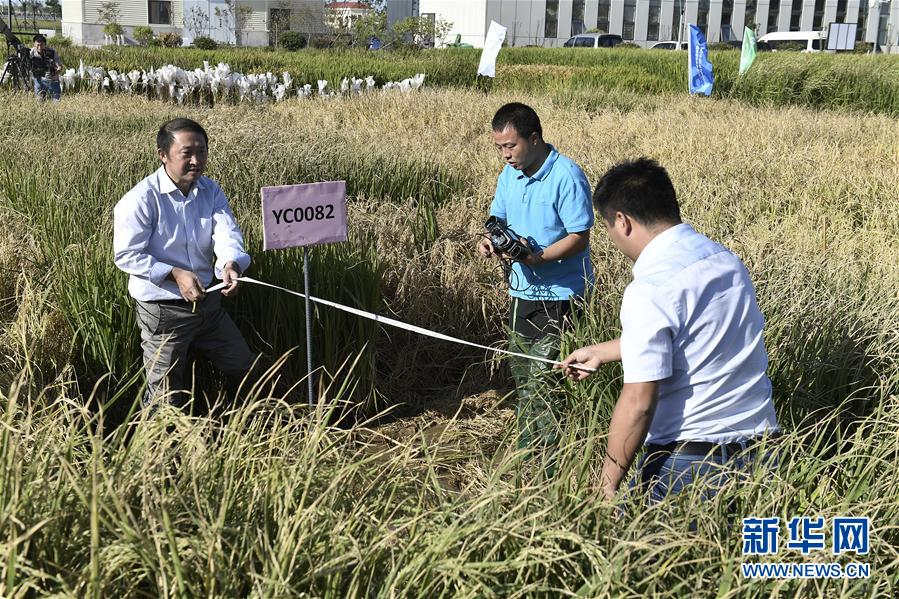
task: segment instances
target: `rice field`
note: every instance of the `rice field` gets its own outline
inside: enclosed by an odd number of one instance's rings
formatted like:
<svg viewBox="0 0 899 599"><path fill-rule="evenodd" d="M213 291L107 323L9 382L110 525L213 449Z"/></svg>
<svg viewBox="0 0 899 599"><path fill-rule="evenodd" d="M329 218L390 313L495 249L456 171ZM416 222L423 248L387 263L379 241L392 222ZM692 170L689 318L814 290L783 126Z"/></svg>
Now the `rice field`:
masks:
<svg viewBox="0 0 899 599"><path fill-rule="evenodd" d="M179 107L138 97L81 94L49 106L3 90L0 117L0 214L5 225L0 245L0 474L0 596L115 597L894 597L899 585L899 409L899 125L890 111L821 111L775 103L695 99L663 92L495 88L489 92L440 85L412 95L390 93L347 98L292 100L272 106ZM474 247L502 164L489 139L489 121L498 106L512 100L528 102L540 113L547 140L582 165L592 183L615 162L647 154L669 168L687 221L740 254L753 275L763 312L778 416L787 431L778 466L703 503L689 493L647 509L625 494L619 507L602 501L592 487L602 463L605 428L620 385L620 369L608 368L582 386L564 383L571 407L558 477L545 482L514 449L510 379L502 363L481 352L383 328L325 308L316 308L315 352L323 401L315 411L304 407L303 305L289 296L246 285L228 309L269 371L256 385L243 389L227 419L165 411L147 421L134 411L141 386L138 337L124 276L111 263L111 207L126 190L156 167L154 133L162 121L184 114L203 123L211 137L209 173L229 196L255 262L250 276L299 290L303 286L300 251L261 252L259 187L339 178L348 180L351 241L313 250L313 294L481 343L500 344L507 301L499 273L475 255ZM744 516L869 516L872 523L869 579L756 581L742 578L740 523L725 514L732 505ZM598 284L585 317L563 341L566 348L616 335L617 307L631 268L599 227L591 239ZM779 561L848 562L856 557L780 551ZM200 367L197 396L215 397L220 385Z"/></svg>

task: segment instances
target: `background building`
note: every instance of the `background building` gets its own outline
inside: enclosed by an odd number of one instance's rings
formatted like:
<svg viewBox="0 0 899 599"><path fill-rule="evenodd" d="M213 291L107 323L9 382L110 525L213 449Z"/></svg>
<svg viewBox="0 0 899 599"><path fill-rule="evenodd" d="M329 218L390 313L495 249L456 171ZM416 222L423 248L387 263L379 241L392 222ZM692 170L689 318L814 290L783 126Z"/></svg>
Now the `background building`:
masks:
<svg viewBox="0 0 899 599"><path fill-rule="evenodd" d="M372 13L373 11L372 7L367 3L352 1L335 1L325 4L325 14L326 22L331 28L336 29L351 30L355 21Z"/></svg>
<svg viewBox="0 0 899 599"><path fill-rule="evenodd" d="M320 0L237 0L233 2L222 0L121 0L118 4L120 14L117 22L124 27L127 41L135 26L149 26L157 33L174 32L182 35L186 44L198 35L204 35L225 43L240 43L244 45L263 46L273 44L282 31L293 30L308 34L321 34L327 31L324 15L324 2ZM104 43L103 24L100 20L100 10L103 0L62 0L62 34L79 44L99 45Z"/></svg>
<svg viewBox="0 0 899 599"><path fill-rule="evenodd" d="M772 31L824 30L830 22L858 23L857 41L877 42L882 46L892 45L893 51L899 51L899 0L869 4L870 0L388 0L388 13L390 22L415 14L433 14L454 24L443 41L451 43L460 34L463 41L481 48L489 21L494 20L508 27L507 38L509 45L559 46L573 35L593 30L623 35L625 39L647 47L657 41L677 39L682 13L684 22L698 24L710 43L741 38L744 25L754 28L759 36Z"/></svg>

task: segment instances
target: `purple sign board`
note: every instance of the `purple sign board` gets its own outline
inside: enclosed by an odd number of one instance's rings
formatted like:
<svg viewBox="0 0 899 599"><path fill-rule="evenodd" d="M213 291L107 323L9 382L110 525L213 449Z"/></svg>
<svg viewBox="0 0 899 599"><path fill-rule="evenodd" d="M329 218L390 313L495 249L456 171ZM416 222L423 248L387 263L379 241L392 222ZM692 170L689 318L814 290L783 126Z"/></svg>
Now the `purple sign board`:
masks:
<svg viewBox="0 0 899 599"><path fill-rule="evenodd" d="M276 249L346 241L347 231L346 181L332 181L305 184L264 187L261 190L263 221L264 250Z"/></svg>

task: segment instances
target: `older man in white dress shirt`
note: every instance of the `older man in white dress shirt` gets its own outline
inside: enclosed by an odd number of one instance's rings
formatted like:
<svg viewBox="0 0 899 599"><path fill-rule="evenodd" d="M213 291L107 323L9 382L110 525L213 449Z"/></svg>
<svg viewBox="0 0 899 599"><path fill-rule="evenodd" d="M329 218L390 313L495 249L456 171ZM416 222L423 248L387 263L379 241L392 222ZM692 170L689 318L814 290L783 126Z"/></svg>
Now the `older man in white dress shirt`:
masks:
<svg viewBox="0 0 899 599"><path fill-rule="evenodd" d="M231 382L239 380L251 369L254 357L233 321L221 307L221 297L237 294L237 277L249 266L250 256L245 252L242 235L220 186L203 175L208 156L208 137L202 127L192 120L181 118L164 123L157 135L157 150L162 166L127 192L114 208L114 259L117 267L130 275L128 289L136 304L137 323L141 333L144 364L147 374L147 391L145 403L161 398L177 406L184 404L190 384L187 375L188 354L193 348L209 357ZM214 276L228 285L221 292L205 293Z"/></svg>
<svg viewBox="0 0 899 599"><path fill-rule="evenodd" d="M768 362L763 337L764 322L747 269L735 255L682 222L673 186L664 168L646 158L616 165L603 176L594 193L594 205L603 218L612 241L633 262L633 280L625 290L620 311L621 338L576 350L563 363L594 367L620 359L623 369L623 387L611 418L606 456L602 471L602 490L607 497L613 497L642 443L647 447L637 479L652 501L679 492L695 478L711 471L719 482L754 458L752 446L765 436L777 431L771 384L766 372ZM577 381L588 374L568 366L565 373Z"/></svg>

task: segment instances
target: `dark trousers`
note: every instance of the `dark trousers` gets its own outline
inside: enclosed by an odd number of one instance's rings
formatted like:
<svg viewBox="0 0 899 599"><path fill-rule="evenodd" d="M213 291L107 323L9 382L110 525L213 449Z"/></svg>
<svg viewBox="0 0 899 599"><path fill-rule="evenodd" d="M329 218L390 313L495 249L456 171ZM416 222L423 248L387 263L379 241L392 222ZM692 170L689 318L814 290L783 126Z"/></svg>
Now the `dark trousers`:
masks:
<svg viewBox="0 0 899 599"><path fill-rule="evenodd" d="M510 366L517 393L516 416L519 449L527 449L539 455L543 461L546 477L553 477L555 470L555 453L559 443L566 399L564 395L558 392L555 381L547 381L547 377L553 377L552 364L510 356ZM512 298L509 327L509 339L511 351L553 360L558 359L560 336L573 310L571 301L535 301Z"/></svg>
<svg viewBox="0 0 899 599"><path fill-rule="evenodd" d="M239 381L248 373L255 359L235 324L222 307L220 293L211 293L195 304L180 300L153 302L136 301L136 316L142 339L143 359L147 377L147 389L144 404L160 399L181 407L188 397L189 384L187 368L190 352L195 349L211 360L230 381Z"/></svg>

